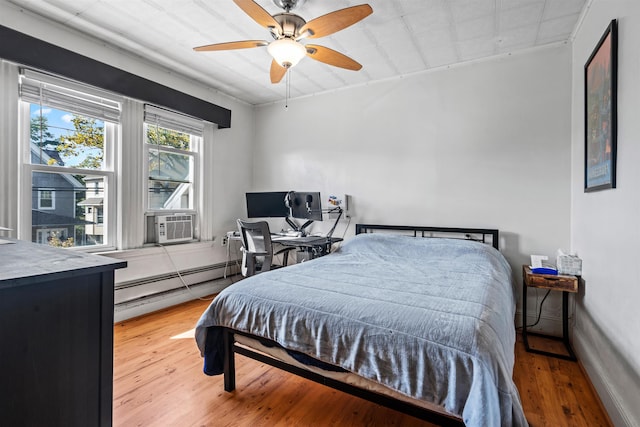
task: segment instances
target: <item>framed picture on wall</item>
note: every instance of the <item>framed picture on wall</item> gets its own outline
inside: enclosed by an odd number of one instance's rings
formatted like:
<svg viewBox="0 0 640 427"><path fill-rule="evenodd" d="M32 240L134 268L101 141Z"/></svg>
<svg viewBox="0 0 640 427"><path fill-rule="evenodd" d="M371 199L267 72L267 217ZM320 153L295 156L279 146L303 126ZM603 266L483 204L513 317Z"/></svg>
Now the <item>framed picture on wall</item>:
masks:
<svg viewBox="0 0 640 427"><path fill-rule="evenodd" d="M586 63L584 68L585 80L585 192L601 190L616 187L617 103L617 20L612 20Z"/></svg>

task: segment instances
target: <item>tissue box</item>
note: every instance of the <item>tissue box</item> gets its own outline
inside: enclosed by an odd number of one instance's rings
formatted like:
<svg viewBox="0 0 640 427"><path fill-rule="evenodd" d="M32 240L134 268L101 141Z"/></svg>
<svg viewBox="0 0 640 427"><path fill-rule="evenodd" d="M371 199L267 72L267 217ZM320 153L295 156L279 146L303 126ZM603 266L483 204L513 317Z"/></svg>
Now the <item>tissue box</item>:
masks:
<svg viewBox="0 0 640 427"><path fill-rule="evenodd" d="M569 255L563 254L557 256L557 269L559 274L576 275L581 275L582 265L582 260L574 255Z"/></svg>

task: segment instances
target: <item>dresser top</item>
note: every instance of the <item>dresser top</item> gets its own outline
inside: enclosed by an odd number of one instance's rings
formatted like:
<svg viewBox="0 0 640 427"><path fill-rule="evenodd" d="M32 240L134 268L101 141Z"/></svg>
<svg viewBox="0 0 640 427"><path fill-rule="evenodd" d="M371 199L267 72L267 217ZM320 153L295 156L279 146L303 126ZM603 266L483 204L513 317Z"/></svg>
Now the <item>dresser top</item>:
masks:
<svg viewBox="0 0 640 427"><path fill-rule="evenodd" d="M43 281L81 275L98 273L127 267L126 261L114 259L104 256L90 254L73 250L53 247L46 245L4 238L3 240L10 240L14 243L0 244L0 289L37 283Z"/></svg>

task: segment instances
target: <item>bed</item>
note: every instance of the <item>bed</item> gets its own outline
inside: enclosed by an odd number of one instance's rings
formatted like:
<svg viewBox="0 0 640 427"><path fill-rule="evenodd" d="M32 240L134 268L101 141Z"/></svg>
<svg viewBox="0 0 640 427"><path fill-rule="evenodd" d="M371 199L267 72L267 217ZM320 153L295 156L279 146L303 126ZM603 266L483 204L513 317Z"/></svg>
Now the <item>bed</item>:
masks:
<svg viewBox="0 0 640 427"><path fill-rule="evenodd" d="M517 389L512 379L515 338L514 316L515 310L514 285L509 265L498 250L498 231L483 229L369 225L357 224L355 236L334 253L318 259L257 275L233 284L220 293L202 315L196 327L196 341L204 359L204 372L209 375L224 375L225 391L235 390L234 354L239 353L329 386L441 425L494 426L527 426Z"/></svg>

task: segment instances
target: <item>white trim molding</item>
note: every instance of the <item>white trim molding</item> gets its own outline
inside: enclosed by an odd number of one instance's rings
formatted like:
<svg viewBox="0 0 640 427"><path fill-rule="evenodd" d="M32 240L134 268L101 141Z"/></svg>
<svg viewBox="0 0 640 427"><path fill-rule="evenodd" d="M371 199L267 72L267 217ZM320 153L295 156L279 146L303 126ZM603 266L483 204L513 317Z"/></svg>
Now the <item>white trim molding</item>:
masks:
<svg viewBox="0 0 640 427"><path fill-rule="evenodd" d="M579 311L578 323L574 329L573 338L573 345L580 362L586 371L614 426L640 427L640 407L637 403L637 398L640 394L640 377L628 360L628 355L620 354L612 340L606 336L594 320L585 311Z"/></svg>

